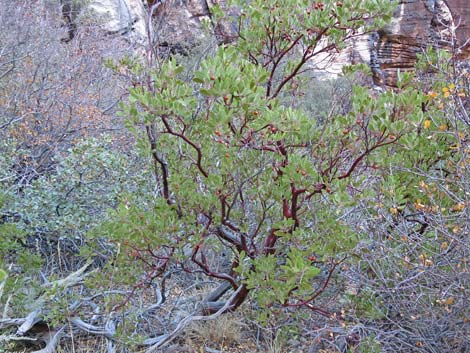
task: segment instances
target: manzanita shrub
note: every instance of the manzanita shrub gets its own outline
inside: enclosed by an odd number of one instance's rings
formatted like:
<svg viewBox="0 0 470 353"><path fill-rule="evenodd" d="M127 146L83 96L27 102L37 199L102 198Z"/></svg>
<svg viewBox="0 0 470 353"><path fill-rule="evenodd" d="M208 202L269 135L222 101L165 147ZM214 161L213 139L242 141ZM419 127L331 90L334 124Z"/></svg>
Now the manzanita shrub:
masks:
<svg viewBox="0 0 470 353"><path fill-rule="evenodd" d="M433 88L416 80L411 73L400 73L396 90L374 90L359 86L353 87L348 107L326 116L314 116L298 102L304 91L317 89L307 73L310 61L332 50L341 49L359 30L366 31L383 24L394 5L388 1L354 1L314 3L290 1L234 1L236 36L231 43L222 45L193 71L178 64L177 60L157 61L149 49L146 63L123 61L114 66L121 73L127 73L132 81L128 102L121 107L128 124L150 156L155 174L156 194L141 201L129 194L114 214L114 221L99 229L119 244L120 252L117 261L133 275L124 277L137 288L147 285L177 268L190 273L201 273L214 280L227 283L236 293L228 309L235 310L250 296L262 309L260 318L277 308L308 308L322 316L341 317L342 323L373 322L386 331L388 298L387 289L375 285L400 277L404 283L415 280L416 272L431 267L430 252L439 252L452 241L446 236L437 237L437 229L447 226L440 212L463 212L466 202L461 184L450 180L446 191L431 195L429 180L453 178L464 156L462 120L444 114L434 92L443 91L441 99L458 96L458 88L437 77ZM327 307L320 303L339 268L348 276L350 264L360 272L350 282L362 289L345 293ZM212 305L205 301L205 313L211 313L221 308L220 302ZM412 260L420 268L409 267ZM370 261L370 253L379 257ZM226 259L221 267L221 253Z"/></svg>
<svg viewBox="0 0 470 353"><path fill-rule="evenodd" d="M7 167L0 170L0 301L14 316L22 317L39 307L50 328L75 325L90 334L103 335L124 345L145 344L154 352L169 336L168 329L187 322L182 318L195 308L205 315L236 309L250 297L260 321L277 320L279 311L291 316L295 309L309 309L332 320L337 327L328 340L343 338L343 345L364 352L450 352L468 343L460 328L468 326L468 256L469 164L468 71L453 60L452 55L429 49L418 64L418 75L400 73L397 90L379 90L354 85L345 105L320 114L316 100L325 95L322 84L309 73L315 62L327 60L358 34L378 28L388 20L395 4L389 0L299 1L228 1L228 14L215 7L212 20L232 24L233 33L221 39L224 43L200 60L164 58L150 45L143 60L127 58L108 65L129 79L129 96L120 109L144 156L113 152L112 138L86 139L53 158L49 172L21 184L14 175L15 144L4 138L0 163ZM66 239L83 241L80 255L76 246L67 256L81 264L88 255L95 258L87 266L94 266L79 289L48 287L40 270L61 268L62 249L57 263L53 254L37 245L27 247L38 228L59 236L57 245ZM207 291L221 284L198 305L174 298L185 293L178 285L189 279L196 281L192 289ZM165 334L145 340L137 335L160 334L149 325L148 314L160 309L166 313L159 323ZM111 314L100 316L75 302L103 301L103 311ZM160 295L148 308L144 308L149 292L143 289L159 282ZM314 343L323 339L310 322L299 326ZM79 315L93 322L93 330L76 320ZM165 282L174 273L170 290L165 291ZM230 289L231 297L224 302L219 300Z"/></svg>
<svg viewBox="0 0 470 353"><path fill-rule="evenodd" d="M149 48L146 64L127 60L114 65L119 72L129 74L132 81L128 102L121 107L129 125L151 156L158 193L152 202L135 200L131 194L115 212L113 221L101 229L122 246L121 256L143 267L146 283L160 276L171 266L175 265L189 272L199 271L212 278L227 282L238 293L229 307L235 310L251 293L264 308L276 304L295 307L306 306L325 314L329 312L314 306L315 299L326 289L334 271L358 241L358 235L340 219L362 198L372 197L375 191L363 187L369 178L374 178L381 155L413 131L423 118L422 104L428 97L417 91L387 92L371 96L367 88L355 87L351 112L321 120L300 108L292 108L289 102L302 90L313 90L304 74L312 58L343 48L347 40L364 31L383 25L394 5L388 1L327 1L323 3L295 0L282 1L231 1L239 16L231 19L216 11L219 20L232 20L236 29L235 40L218 48L213 55L202 61L189 80L185 79L184 68L173 59L160 63ZM231 263L222 270L215 263L214 253L227 253Z"/></svg>

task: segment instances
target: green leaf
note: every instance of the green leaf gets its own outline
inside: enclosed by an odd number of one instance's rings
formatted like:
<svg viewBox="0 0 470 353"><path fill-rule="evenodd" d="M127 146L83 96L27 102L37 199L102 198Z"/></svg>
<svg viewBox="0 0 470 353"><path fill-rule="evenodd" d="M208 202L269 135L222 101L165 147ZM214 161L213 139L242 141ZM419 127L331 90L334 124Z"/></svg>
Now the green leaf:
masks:
<svg viewBox="0 0 470 353"><path fill-rule="evenodd" d="M0 270L0 282L3 282L8 276L8 274L5 270L1 269Z"/></svg>

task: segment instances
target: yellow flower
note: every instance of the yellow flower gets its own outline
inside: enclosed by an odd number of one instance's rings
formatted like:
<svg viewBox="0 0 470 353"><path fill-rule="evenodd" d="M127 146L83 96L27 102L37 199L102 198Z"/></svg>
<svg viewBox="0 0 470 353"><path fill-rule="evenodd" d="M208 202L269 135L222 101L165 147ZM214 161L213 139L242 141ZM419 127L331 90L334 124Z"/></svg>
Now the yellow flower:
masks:
<svg viewBox="0 0 470 353"><path fill-rule="evenodd" d="M428 119L424 121L424 128L427 129L431 126L431 121Z"/></svg>
<svg viewBox="0 0 470 353"><path fill-rule="evenodd" d="M445 305L453 305L455 301L455 298L451 296L451 297L448 298L444 301L441 302Z"/></svg>
<svg viewBox="0 0 470 353"><path fill-rule="evenodd" d="M452 210L457 212L461 211L465 208L465 204L462 202L459 203L453 206Z"/></svg>
<svg viewBox="0 0 470 353"><path fill-rule="evenodd" d="M426 208L426 206L424 204L423 205L419 199L414 203L415 208L418 210L422 210Z"/></svg>

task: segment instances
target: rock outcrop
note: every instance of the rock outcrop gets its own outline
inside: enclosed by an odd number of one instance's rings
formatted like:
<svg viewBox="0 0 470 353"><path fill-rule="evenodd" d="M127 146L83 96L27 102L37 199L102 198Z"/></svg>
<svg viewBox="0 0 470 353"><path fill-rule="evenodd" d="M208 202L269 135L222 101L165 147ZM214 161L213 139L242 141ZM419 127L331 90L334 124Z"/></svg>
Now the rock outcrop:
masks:
<svg viewBox="0 0 470 353"><path fill-rule="evenodd" d="M229 31L224 24L212 24L212 8L217 5L225 6L226 0L169 0L156 2L156 0L88 0L84 1L76 0L47 0L51 2L61 1L62 15L68 28L68 37L65 42L74 38L77 22L90 19L108 33L125 35L135 42L146 43L147 35L146 20L149 8L154 4L158 5L153 13L154 29L159 45L167 48L172 52L187 53L191 47L205 37L206 33L203 26L205 20L222 42Z"/></svg>
<svg viewBox="0 0 470 353"><path fill-rule="evenodd" d="M333 77L340 74L344 65L361 62L368 63L371 67L374 77L374 84L381 86L396 86L398 71L404 72L414 69L417 59L417 55L424 52L428 46L450 50L461 60L470 59L470 7L467 0L405 0L399 0L391 23L377 32L358 37L351 41L346 49L338 54L329 57L325 54L315 58L311 63L312 67L319 72L319 76Z"/></svg>
<svg viewBox="0 0 470 353"><path fill-rule="evenodd" d="M142 38L146 36L146 29L145 22L146 12L142 0L92 0L87 7L86 11L93 13L101 23L104 29L110 33L128 34L132 32Z"/></svg>
<svg viewBox="0 0 470 353"><path fill-rule="evenodd" d="M467 42L470 38L470 7L467 0L399 0L391 23L376 33L364 35L351 41L347 49L336 55L323 54L312 61L311 65L318 73L320 77L333 77L341 73L343 66L353 63L365 62L370 64L374 73L374 81L376 85L396 86L398 70L403 71L412 70L415 65L418 53L422 53L428 46L440 47L445 49L458 48L458 59L464 59L470 57L470 46ZM204 36L201 24L203 20L211 21L211 8L217 4L224 5L225 1L217 0L187 0L185 1L168 1L158 12L156 18L159 30L161 43L175 51L184 51L185 47L189 48ZM230 38L231 29L227 25L223 26L219 25L219 40Z"/></svg>
<svg viewBox="0 0 470 353"><path fill-rule="evenodd" d="M345 50L338 54L332 55L327 54L314 58L310 65L322 76L331 77L340 74L344 65L361 62L369 63L374 73L374 82L378 85L395 86L398 70L405 71L413 69L417 59L417 54L423 52L429 45L453 50L459 59L470 59L470 7L467 0L399 0L392 22L380 31L355 38ZM168 0L161 2L154 14L155 33L160 46L173 53L186 53L207 35L202 25L205 20L213 30L219 42L226 42L232 39L233 30L228 23L213 23L212 14L213 7L217 5L225 7L226 0ZM146 36L145 19L148 7L155 3L155 0L89 0L86 13L93 13L99 20L105 30L111 33L120 33L133 36L135 40L143 42ZM75 0L61 0L62 3L69 3Z"/></svg>
<svg viewBox="0 0 470 353"><path fill-rule="evenodd" d="M469 46L466 42L470 35L470 8L466 0L448 0L446 4L445 0L400 0L391 23L380 31L373 37L371 49L373 59L371 63L375 73L374 80L377 85L396 86L398 70L405 71L413 69L417 59L417 54L422 53L429 46L438 47L455 51L460 59L467 59Z"/></svg>
<svg viewBox="0 0 470 353"><path fill-rule="evenodd" d="M159 6L154 15L155 30L160 47L165 47L172 52L186 53L188 49L205 36L203 26L203 21L211 21L211 10L212 2L203 0L189 0L185 1L166 1L163 5Z"/></svg>
<svg viewBox="0 0 470 353"><path fill-rule="evenodd" d="M135 43L143 42L146 36L146 27L145 23L146 13L142 0L92 0L88 1L68 0L60 0L61 12L66 24L68 28L68 37L62 40L68 41L74 38L77 27L77 23L84 22L89 22L89 18L109 34L120 34L128 36ZM58 3L53 0L49 0L49 7L53 6Z"/></svg>

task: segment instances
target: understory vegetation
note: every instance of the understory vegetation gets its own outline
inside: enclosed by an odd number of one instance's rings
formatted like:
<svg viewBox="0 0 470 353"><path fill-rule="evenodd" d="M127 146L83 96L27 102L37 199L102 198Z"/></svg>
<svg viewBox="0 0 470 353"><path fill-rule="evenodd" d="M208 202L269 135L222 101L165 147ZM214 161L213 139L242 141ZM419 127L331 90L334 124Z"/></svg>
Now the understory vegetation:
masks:
<svg viewBox="0 0 470 353"><path fill-rule="evenodd" d="M445 50L431 46L422 50L415 71L399 72L397 88L374 87L368 65L345 67L342 77L328 80L317 78L312 63L342 50L359 34L380 29L390 20L396 4L387 0L355 0L333 1L277 0L227 1L228 12L214 6L212 23L228 23L234 32L228 41L208 35L186 56L165 52L158 43L159 32L149 30L146 44L136 49L117 35L105 33L88 19L78 22L73 38L65 39L70 28L64 25L58 6L44 6L36 2L0 0L0 265L0 352L264 352L461 353L470 351L470 115L470 68L455 59L459 48L452 40ZM149 29L162 2L147 3Z"/></svg>

